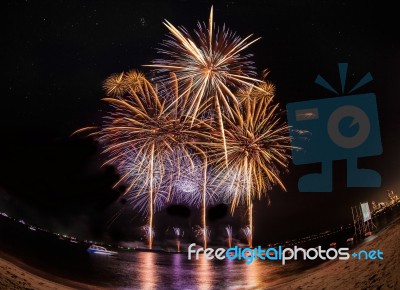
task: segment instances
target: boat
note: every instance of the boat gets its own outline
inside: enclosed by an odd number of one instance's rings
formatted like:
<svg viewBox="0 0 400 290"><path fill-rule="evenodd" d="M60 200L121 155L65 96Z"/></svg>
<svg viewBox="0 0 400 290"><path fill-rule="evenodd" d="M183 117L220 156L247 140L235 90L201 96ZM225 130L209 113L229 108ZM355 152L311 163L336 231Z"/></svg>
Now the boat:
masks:
<svg viewBox="0 0 400 290"><path fill-rule="evenodd" d="M96 245L92 244L87 250L87 252L92 254L107 255L112 255L119 254L116 252L107 250L106 248L101 246Z"/></svg>

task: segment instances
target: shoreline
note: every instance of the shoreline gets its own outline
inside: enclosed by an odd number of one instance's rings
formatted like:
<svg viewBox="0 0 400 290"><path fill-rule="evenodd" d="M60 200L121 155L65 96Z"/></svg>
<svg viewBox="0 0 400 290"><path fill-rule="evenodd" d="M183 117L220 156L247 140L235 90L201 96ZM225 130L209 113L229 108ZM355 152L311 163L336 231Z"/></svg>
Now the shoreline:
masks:
<svg viewBox="0 0 400 290"><path fill-rule="evenodd" d="M379 249L383 251L384 260L359 260L351 259L344 261L337 260L324 263L314 268L309 269L296 277L288 277L280 283L268 287L268 289L282 289L283 286L286 289L384 289L399 289L400 283L400 254L398 247L400 240L400 218L398 218L380 231L379 235L367 242L362 243L350 251L363 249L366 250Z"/></svg>
<svg viewBox="0 0 400 290"><path fill-rule="evenodd" d="M400 218L397 218L386 227L379 232L377 236L370 240L360 244L352 250L360 250L381 249L384 253L384 260L360 260L351 259L344 261L338 260L327 262L307 270L299 274L279 279L273 284L266 288L271 289L280 289L283 287L286 289L333 289L348 288L361 289L391 288L396 289L400 287L400 277L396 277L396 273L400 273L400 252L397 245L400 241ZM75 281L64 278L36 269L5 253L0 251L0 288L11 289L54 289L67 290L74 289L101 290L105 288Z"/></svg>

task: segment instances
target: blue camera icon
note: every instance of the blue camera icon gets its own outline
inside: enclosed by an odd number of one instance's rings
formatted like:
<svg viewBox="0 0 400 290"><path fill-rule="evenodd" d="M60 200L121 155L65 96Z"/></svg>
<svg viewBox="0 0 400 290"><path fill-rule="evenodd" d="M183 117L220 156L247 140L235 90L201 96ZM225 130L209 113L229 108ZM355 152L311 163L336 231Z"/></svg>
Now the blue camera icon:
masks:
<svg viewBox="0 0 400 290"><path fill-rule="evenodd" d="M379 187L381 183L381 176L376 171L368 169L359 169L357 165L357 158L380 155L382 151L376 97L374 93L360 94L343 95L337 97L290 103L286 106L288 122L290 129L290 136L292 140L292 160L295 165L309 164L321 162L321 173L308 174L300 178L298 185L301 192L332 192L332 160L347 160L347 187ZM342 92L344 92L347 64L339 63L339 69L342 86ZM372 80L372 76L368 73L360 81L350 92L350 93ZM316 82L325 88L338 94L322 77L318 75Z"/></svg>

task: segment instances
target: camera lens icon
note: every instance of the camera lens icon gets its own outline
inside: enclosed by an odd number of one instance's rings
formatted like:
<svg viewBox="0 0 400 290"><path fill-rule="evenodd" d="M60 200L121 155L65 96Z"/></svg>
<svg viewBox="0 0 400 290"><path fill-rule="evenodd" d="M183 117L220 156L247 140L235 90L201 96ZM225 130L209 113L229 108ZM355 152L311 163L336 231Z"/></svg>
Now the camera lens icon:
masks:
<svg viewBox="0 0 400 290"><path fill-rule="evenodd" d="M358 158L376 156L382 154L382 148L379 125L376 97L374 93L353 94L353 92L371 81L373 76L368 72L350 89L346 90L347 63L338 63L342 95L319 74L314 82L337 95L337 97L288 103L286 107L292 147L292 160L295 165L321 163L321 172L303 175L298 181L299 192L331 192L333 187L332 172L332 162L336 160L347 160L347 187L379 187L381 183L381 175L372 169L358 168Z"/></svg>
<svg viewBox="0 0 400 290"><path fill-rule="evenodd" d="M363 144L367 139L370 133L371 127L369 119L367 115L363 110L358 107L350 105L346 105L338 108L332 113L328 120L327 127L327 131L330 138L337 146L348 149L355 148ZM349 126L349 130L354 126L358 125L358 129L357 133L352 136L347 136L342 133L340 127L340 123L346 118L350 118L353 120Z"/></svg>
<svg viewBox="0 0 400 290"><path fill-rule="evenodd" d="M382 153L376 97L373 93L362 94L290 103L286 106L292 141L292 160L295 165L308 164L321 162L321 173L313 173L302 176L299 180L299 191L304 192L331 192L333 187L332 174L332 160L347 160L347 187L379 187L382 179L378 173L370 169L358 168L357 159L363 157L376 156Z"/></svg>

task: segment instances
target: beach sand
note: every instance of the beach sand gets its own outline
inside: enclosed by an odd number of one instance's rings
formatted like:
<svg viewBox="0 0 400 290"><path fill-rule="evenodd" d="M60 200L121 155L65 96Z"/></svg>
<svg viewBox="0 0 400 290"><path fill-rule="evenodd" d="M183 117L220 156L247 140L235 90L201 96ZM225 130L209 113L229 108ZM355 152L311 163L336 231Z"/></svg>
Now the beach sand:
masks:
<svg viewBox="0 0 400 290"><path fill-rule="evenodd" d="M354 250L366 249L364 250L379 249L384 252L384 260L356 260L352 258L346 261L340 261L340 260L329 262L308 270L302 274L289 277L279 284L269 288L274 289L400 289L400 218L393 224L379 233L379 235L370 241L358 247ZM100 289L102 288L63 279L40 272L8 257L7 259L0 258L0 289L36 289L40 290L45 289Z"/></svg>
<svg viewBox="0 0 400 290"><path fill-rule="evenodd" d="M36 289L40 290L55 289L73 289L45 279L30 273L15 265L1 258L0 259L0 289Z"/></svg>
<svg viewBox="0 0 400 290"><path fill-rule="evenodd" d="M323 264L316 268L311 269L296 278L288 278L286 283L280 284L271 289L370 289L400 289L400 219L398 219L392 225L380 232L376 238L362 245L353 250L375 250L380 249L383 253L384 260L358 260L351 258L345 261L337 260ZM350 250L350 254L354 251Z"/></svg>
<svg viewBox="0 0 400 290"><path fill-rule="evenodd" d="M72 281L54 276L47 273L36 270L25 264L12 258L1 252L0 263L0 289L25 290L65 290L77 289L94 290L102 290L106 288L103 288Z"/></svg>

